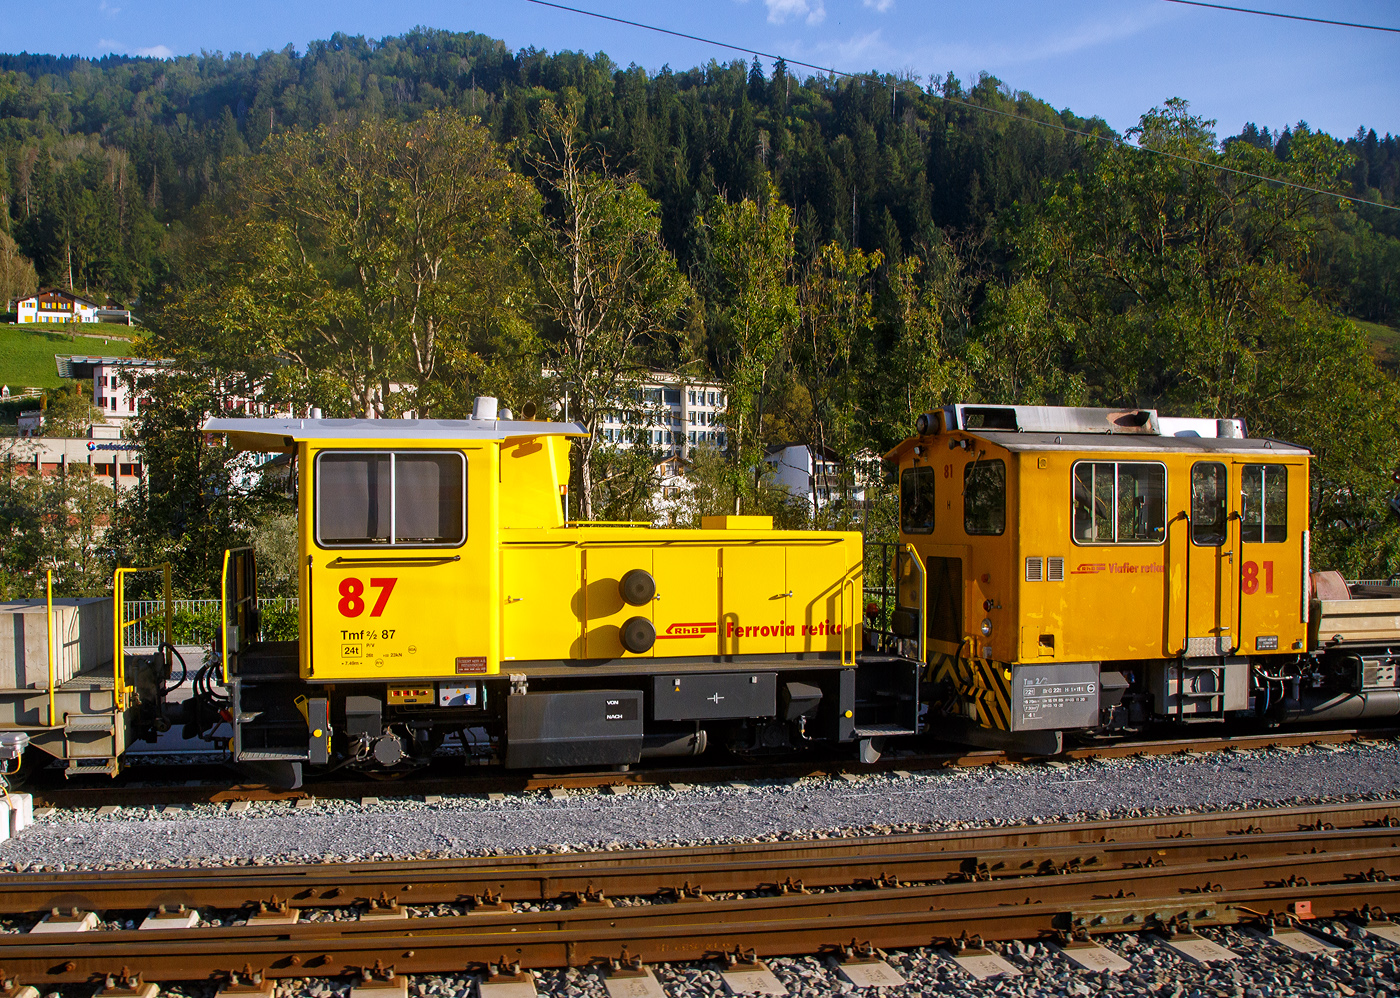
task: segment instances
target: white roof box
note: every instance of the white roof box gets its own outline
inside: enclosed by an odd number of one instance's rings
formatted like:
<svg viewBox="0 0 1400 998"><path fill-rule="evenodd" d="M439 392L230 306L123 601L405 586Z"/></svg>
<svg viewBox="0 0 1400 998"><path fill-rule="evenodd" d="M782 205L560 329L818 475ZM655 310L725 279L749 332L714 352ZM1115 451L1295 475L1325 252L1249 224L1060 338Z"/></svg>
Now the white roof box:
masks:
<svg viewBox="0 0 1400 998"><path fill-rule="evenodd" d="M1247 437L1245 422L1241 418L1222 419L1171 417L1159 417L1160 431L1163 436L1204 438L1209 439L1235 439Z"/></svg>

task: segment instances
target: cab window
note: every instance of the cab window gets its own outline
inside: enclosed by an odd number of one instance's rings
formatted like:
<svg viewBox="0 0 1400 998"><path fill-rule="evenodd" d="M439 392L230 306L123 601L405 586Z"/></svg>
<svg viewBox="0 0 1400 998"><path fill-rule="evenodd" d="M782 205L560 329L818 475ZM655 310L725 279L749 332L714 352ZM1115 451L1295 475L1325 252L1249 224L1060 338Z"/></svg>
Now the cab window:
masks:
<svg viewBox="0 0 1400 998"><path fill-rule="evenodd" d="M390 451L359 452L322 452L316 460L316 539L320 546L458 546L465 541L466 473L465 456L459 452Z"/></svg>
<svg viewBox="0 0 1400 998"><path fill-rule="evenodd" d="M1074 540L1081 544L1154 544L1163 542L1165 534L1165 466L1154 463L1081 461L1072 468L1072 527Z"/></svg>
<svg viewBox="0 0 1400 998"><path fill-rule="evenodd" d="M1265 465L1246 465L1241 471L1241 539L1246 542L1281 542L1287 539L1287 467L1282 465L1269 464Z"/></svg>
<svg viewBox="0 0 1400 998"><path fill-rule="evenodd" d="M935 524L935 469L930 466L905 468L901 475L901 527L905 533L931 533Z"/></svg>
<svg viewBox="0 0 1400 998"><path fill-rule="evenodd" d="M1227 533L1228 477L1226 465L1215 462L1199 462L1192 466L1190 527L1192 542L1199 546L1219 546L1225 544Z"/></svg>
<svg viewBox="0 0 1400 998"><path fill-rule="evenodd" d="M970 535L1001 535L1005 529L1005 508L1006 492L1005 463L1000 459L986 461L976 461L965 466L964 479L964 500L965 532Z"/></svg>

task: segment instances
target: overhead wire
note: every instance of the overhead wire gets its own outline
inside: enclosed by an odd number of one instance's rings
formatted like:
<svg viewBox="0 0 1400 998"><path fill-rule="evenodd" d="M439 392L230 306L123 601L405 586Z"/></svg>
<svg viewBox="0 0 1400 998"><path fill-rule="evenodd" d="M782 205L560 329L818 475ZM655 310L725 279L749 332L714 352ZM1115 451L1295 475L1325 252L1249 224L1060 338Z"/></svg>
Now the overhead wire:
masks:
<svg viewBox="0 0 1400 998"><path fill-rule="evenodd" d="M1059 122L1046 121L941 94L929 94L940 100L984 113L996 115L1130 149L1202 166L1254 180L1388 210L1400 211L1400 207L1227 166L1223 164L1205 162L1192 157L1146 146L1135 146L1120 137L1074 128ZM528 3L727 49L849 79L859 79L870 74L855 73L789 58L782 55L572 6L547 0L524 0ZM1169 2L1187 2L1187 0L1169 0Z"/></svg>
<svg viewBox="0 0 1400 998"><path fill-rule="evenodd" d="M1205 2L1201 0L1164 0L1167 2L1233 12L1245 13L1276 18L1386 32L1400 33L1400 27L1382 26L1321 18Z"/></svg>

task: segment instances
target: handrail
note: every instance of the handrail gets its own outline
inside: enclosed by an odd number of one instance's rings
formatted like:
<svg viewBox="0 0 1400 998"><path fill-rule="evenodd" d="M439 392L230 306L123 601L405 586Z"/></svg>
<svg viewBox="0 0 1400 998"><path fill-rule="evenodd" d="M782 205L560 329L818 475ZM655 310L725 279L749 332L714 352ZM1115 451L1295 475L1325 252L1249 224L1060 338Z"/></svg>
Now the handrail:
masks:
<svg viewBox="0 0 1400 998"><path fill-rule="evenodd" d="M843 628L840 650L842 665L854 665L856 648L855 639L855 629L857 590L854 577L848 573L842 579L842 596L844 597L846 588L850 586L851 596L849 605L850 619L846 619L848 604L844 598L840 602ZM849 662L846 656L846 648L848 636L851 644L851 653Z"/></svg>
<svg viewBox="0 0 1400 998"><path fill-rule="evenodd" d="M113 642L114 660L113 667L115 707L119 710L125 710L129 700L128 694L134 691L134 687L128 687L125 678L125 628L150 618L154 614L149 614L130 622L125 621L125 609L124 588L126 575L160 570L163 574L166 629L163 636L164 643L170 643L173 630L173 612L171 606L171 566L168 561L157 565L114 569L113 587L114 603ZM168 663L170 654L167 649L166 654Z"/></svg>
<svg viewBox="0 0 1400 998"><path fill-rule="evenodd" d="M48 723L50 727L55 726L56 702L56 668L55 631L53 601L52 570L47 570L46 575L47 601L48 676Z"/></svg>
<svg viewBox="0 0 1400 998"><path fill-rule="evenodd" d="M231 652L229 645L229 601L228 596L229 566L232 555L253 550L252 546L244 546L225 550L222 564L220 594L220 630L219 634L222 650L222 680L225 686L229 684L229 660ZM235 608L247 600L241 600L234 603Z"/></svg>
<svg viewBox="0 0 1400 998"><path fill-rule="evenodd" d="M906 543L904 547L907 554L918 569L920 574L920 606L918 647L921 666L926 664L926 637L928 632L927 583L927 569L917 551L911 543Z"/></svg>

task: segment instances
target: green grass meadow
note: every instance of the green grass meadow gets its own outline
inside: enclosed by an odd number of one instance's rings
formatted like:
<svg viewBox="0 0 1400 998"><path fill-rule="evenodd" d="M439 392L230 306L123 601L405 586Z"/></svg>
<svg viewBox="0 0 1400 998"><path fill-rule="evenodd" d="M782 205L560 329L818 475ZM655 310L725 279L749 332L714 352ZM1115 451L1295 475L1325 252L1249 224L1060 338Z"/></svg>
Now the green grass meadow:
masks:
<svg viewBox="0 0 1400 998"><path fill-rule="evenodd" d="M56 388L72 382L59 378L54 357L58 355L128 356L132 353L130 340L116 338L112 335L92 335L92 331L105 327L98 324L76 324L69 326L50 324L0 324L0 384L8 385L12 393L24 388ZM106 325L107 329L121 329L123 335L131 335L131 327Z"/></svg>

